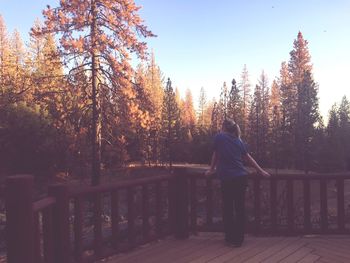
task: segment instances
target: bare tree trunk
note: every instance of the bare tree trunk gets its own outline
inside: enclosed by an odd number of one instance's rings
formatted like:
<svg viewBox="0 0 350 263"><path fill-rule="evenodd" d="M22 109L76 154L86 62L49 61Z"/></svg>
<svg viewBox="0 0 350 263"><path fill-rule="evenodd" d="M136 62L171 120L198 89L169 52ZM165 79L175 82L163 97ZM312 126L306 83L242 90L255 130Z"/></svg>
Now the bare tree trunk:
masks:
<svg viewBox="0 0 350 263"><path fill-rule="evenodd" d="M92 178L91 185L98 185L100 182L101 158L101 118L100 109L99 92L99 88L97 78L97 74L98 66L96 50L96 22L97 12L95 0L91 0L92 13L93 19L91 27L91 34L92 48L91 52L92 64Z"/></svg>

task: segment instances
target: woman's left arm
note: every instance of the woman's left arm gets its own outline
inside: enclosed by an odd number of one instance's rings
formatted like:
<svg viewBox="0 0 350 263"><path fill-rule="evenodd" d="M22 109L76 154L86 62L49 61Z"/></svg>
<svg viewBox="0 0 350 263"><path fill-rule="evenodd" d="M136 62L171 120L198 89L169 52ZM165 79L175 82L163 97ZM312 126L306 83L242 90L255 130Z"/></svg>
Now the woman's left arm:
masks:
<svg viewBox="0 0 350 263"><path fill-rule="evenodd" d="M216 166L217 162L217 154L215 150L212 155L210 169L208 171L207 170L205 174L208 175L213 174L215 171Z"/></svg>
<svg viewBox="0 0 350 263"><path fill-rule="evenodd" d="M270 177L271 175L259 166L257 162L254 159L248 152L245 156L245 159L256 169L258 173L265 177Z"/></svg>

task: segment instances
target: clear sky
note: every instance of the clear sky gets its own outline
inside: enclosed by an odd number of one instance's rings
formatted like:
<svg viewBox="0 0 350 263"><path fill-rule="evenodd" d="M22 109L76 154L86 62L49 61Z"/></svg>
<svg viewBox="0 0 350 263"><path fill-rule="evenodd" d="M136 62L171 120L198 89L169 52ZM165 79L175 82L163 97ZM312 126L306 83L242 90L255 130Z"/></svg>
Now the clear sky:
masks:
<svg viewBox="0 0 350 263"><path fill-rule="evenodd" d="M238 81L244 64L246 64L250 75L251 84L255 86L262 69L266 72L271 83L274 78L278 76L281 62L289 60L289 53L292 49L294 40L299 30L309 42L309 48L314 69L314 77L319 86L320 109L322 114L326 115L332 104L340 101L344 94L350 99L350 82L347 77L350 73L350 0L222 0L218 1L210 0L136 0L136 3L142 6L141 15L149 27L158 37L148 41L150 48L154 50L157 62L160 66L166 77L170 77L183 95L186 88L191 89L196 100L201 87L205 88L209 97L218 97L223 81L230 83L233 77ZM10 31L16 28L20 31L24 40L28 40L28 32L36 17L41 17L41 11L47 4L56 5L57 0L0 0L0 10Z"/></svg>

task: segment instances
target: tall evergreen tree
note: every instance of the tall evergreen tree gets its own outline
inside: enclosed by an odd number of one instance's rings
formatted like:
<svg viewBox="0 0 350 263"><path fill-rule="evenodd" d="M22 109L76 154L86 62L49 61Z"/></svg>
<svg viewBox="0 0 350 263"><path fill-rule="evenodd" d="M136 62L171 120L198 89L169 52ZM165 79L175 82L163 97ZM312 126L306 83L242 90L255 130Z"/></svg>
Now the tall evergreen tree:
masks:
<svg viewBox="0 0 350 263"><path fill-rule="evenodd" d="M322 163L323 169L327 172L334 171L338 171L342 169L342 160L343 160L341 140L339 134L340 129L339 128L339 121L338 108L336 104L333 104L329 112L328 124L326 128L326 137L325 150L325 155L323 159L323 165Z"/></svg>
<svg viewBox="0 0 350 263"><path fill-rule="evenodd" d="M198 109L198 120L197 122L200 127L204 127L209 123L205 123L205 112L207 104L207 99L205 89L202 87L201 87L199 96Z"/></svg>
<svg viewBox="0 0 350 263"><path fill-rule="evenodd" d="M243 103L242 107L243 115L243 121L241 129L242 130L242 134L245 135L247 127L248 127L248 121L249 109L251 101L251 91L250 89L251 85L249 81L249 76L248 72L247 67L245 64L241 75L241 79L239 85L239 89L241 90L242 94L242 99Z"/></svg>
<svg viewBox="0 0 350 263"><path fill-rule="evenodd" d="M296 101L295 124L295 147L296 151L294 156L296 167L303 169L307 172L310 166L310 143L314 136L315 126L319 119L317 94L318 90L317 86L314 82L312 76L312 68L311 59L308 48L308 42L303 37L301 32L299 32L297 38L294 42L293 49L290 53L290 60L288 66L291 78L291 85L297 91Z"/></svg>
<svg viewBox="0 0 350 263"><path fill-rule="evenodd" d="M0 105L3 105L8 102L8 100L10 89L9 81L10 77L9 69L10 51L10 46L9 39L5 22L2 16L0 14Z"/></svg>
<svg viewBox="0 0 350 263"><path fill-rule="evenodd" d="M219 105L214 99L213 107L211 113L211 133L214 134L218 132L221 128L219 123L219 119L220 111Z"/></svg>
<svg viewBox="0 0 350 263"><path fill-rule="evenodd" d="M280 88L276 80L273 80L271 88L271 93L269 103L269 110L270 130L269 134L271 139L269 141L269 149L271 160L273 165L276 169L281 167L281 156L282 152L281 137L281 99Z"/></svg>
<svg viewBox="0 0 350 263"><path fill-rule="evenodd" d="M8 81L9 89L8 93L9 95L9 101L11 102L26 101L30 101L30 95L29 91L30 87L28 82L29 80L27 72L25 65L26 56L26 52L20 33L16 30L14 30L12 37L10 40L10 56L8 62L10 63L7 65L9 77L8 75L9 83Z"/></svg>
<svg viewBox="0 0 350 263"><path fill-rule="evenodd" d="M295 149L294 144L295 140L294 131L295 133L296 117L297 91L296 87L292 83L290 73L288 69L286 62L282 62L280 72L279 83L281 94L281 134L282 154L281 152L283 162L282 166L285 168L294 168L294 163Z"/></svg>
<svg viewBox="0 0 350 263"><path fill-rule="evenodd" d="M231 85L232 83L231 88L229 94L227 105L227 113L228 117L232 119L237 123L238 123L240 127L243 126L243 111L242 109L243 103L240 92L239 88L237 87L235 79L233 79Z"/></svg>
<svg viewBox="0 0 350 263"><path fill-rule="evenodd" d="M79 1L72 0L60 1L60 6L53 8L49 7L44 11L45 25L42 29L34 29L33 33L37 35L49 33L55 33L60 35L61 53L65 58L67 64L79 56L83 62L82 68L91 72L90 82L92 102L92 163L93 185L99 184L101 161L101 88L108 88L109 92L103 92L105 96L112 94L119 97L118 105L124 104L118 110L123 118L131 113L140 113L134 102L135 92L131 83L132 69L129 63L130 57L130 52L134 52L141 57L145 57L146 43L138 41L137 35L146 37L154 35L143 24L137 12L139 9L133 1L125 0L114 2L103 0L92 0L83 4ZM112 101L116 99L108 98Z"/></svg>
<svg viewBox="0 0 350 263"><path fill-rule="evenodd" d="M177 101L176 100L176 96L174 91L172 85L170 78L169 77L164 91L164 95L162 111L162 126L163 148L163 152L166 159L165 159L169 164L171 168L173 163L174 153L174 146L177 141L179 135L180 119L180 113Z"/></svg>
<svg viewBox="0 0 350 263"><path fill-rule="evenodd" d="M293 49L290 53L290 60L288 64L288 68L291 75L292 81L292 83L296 86L303 81L305 72L307 71L312 72L311 56L310 56L308 48L308 41L304 39L302 34L299 30L297 37L298 38L294 40L293 45Z"/></svg>
<svg viewBox="0 0 350 263"><path fill-rule="evenodd" d="M163 98L164 94L163 81L163 76L161 71L159 67L156 63L154 53L152 53L151 58L149 62L147 67L146 74L147 85L150 95L150 102L152 106L152 111L150 112L151 120L151 127L149 141L150 139L150 145L152 153L152 158L153 162L157 164L160 158L160 141L161 121Z"/></svg>
<svg viewBox="0 0 350 263"><path fill-rule="evenodd" d="M313 158L314 153L311 148L311 144L314 139L316 130L316 126L319 121L320 117L318 107L318 99L317 95L318 91L318 86L313 80L310 72L305 70L304 76L302 82L298 86L298 99L296 135L296 148L298 153L296 157L297 163L297 167L302 168L306 172L310 171L311 161Z"/></svg>
<svg viewBox="0 0 350 263"><path fill-rule="evenodd" d="M224 82L222 87L221 88L219 101L217 107L217 116L218 124L220 127L223 121L223 120L227 118L227 108L229 96L229 92L227 87L226 82Z"/></svg>
<svg viewBox="0 0 350 263"><path fill-rule="evenodd" d="M342 147L341 151L343 156L343 166L342 164L343 169L350 170L350 140L349 142L350 134L350 103L346 96L344 96L341 101L338 111L339 121L339 137Z"/></svg>
<svg viewBox="0 0 350 263"><path fill-rule="evenodd" d="M269 131L269 95L270 97L269 91L269 87L268 80L267 76L263 70L258 81L258 85L260 86L261 90L261 103L260 101L261 107L261 115L260 120L261 118L259 130L260 128L260 142L261 156L262 162L266 165L268 162L268 147L269 137L268 139Z"/></svg>
<svg viewBox="0 0 350 263"><path fill-rule="evenodd" d="M248 144L251 151L255 157L258 162L262 162L264 159L264 154L262 145L264 144L263 140L264 140L262 132L263 131L262 126L263 120L262 122L263 112L263 96L261 87L258 85L256 85L254 92L253 98L251 103L251 107L249 112L248 121L247 134Z"/></svg>
<svg viewBox="0 0 350 263"><path fill-rule="evenodd" d="M192 131L196 123L196 116L194 107L193 102L193 97L191 92L190 89L187 89L186 92L185 97L183 101L183 112L181 115L182 122L184 126L190 128Z"/></svg>

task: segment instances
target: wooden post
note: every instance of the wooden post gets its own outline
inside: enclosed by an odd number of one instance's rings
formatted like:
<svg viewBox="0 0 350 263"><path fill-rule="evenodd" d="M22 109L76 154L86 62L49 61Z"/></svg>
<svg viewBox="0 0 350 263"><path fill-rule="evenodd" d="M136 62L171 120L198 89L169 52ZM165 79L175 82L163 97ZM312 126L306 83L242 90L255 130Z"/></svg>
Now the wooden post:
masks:
<svg viewBox="0 0 350 263"><path fill-rule="evenodd" d="M294 193L293 186L294 188L294 183L293 179L287 179L287 218L288 230L288 234L292 235L294 231Z"/></svg>
<svg viewBox="0 0 350 263"><path fill-rule="evenodd" d="M112 244L114 249L116 249L118 248L119 238L119 194L117 190L114 190L111 195L111 208L112 228Z"/></svg>
<svg viewBox="0 0 350 263"><path fill-rule="evenodd" d="M192 233L197 234L197 195L196 178L193 176L192 175L190 182L190 196L191 204L190 206L191 208L190 212L191 216L191 229Z"/></svg>
<svg viewBox="0 0 350 263"><path fill-rule="evenodd" d="M303 179L303 183L304 189L303 187L304 197L304 232L306 233L310 233L312 229L311 220L311 204L310 185L310 180L308 179Z"/></svg>
<svg viewBox="0 0 350 263"><path fill-rule="evenodd" d="M260 194L260 178L256 177L254 177L254 212L255 224L254 231L256 235L258 235L260 231L261 217L261 209L260 202L261 198Z"/></svg>
<svg viewBox="0 0 350 263"><path fill-rule="evenodd" d="M156 206L156 219L155 217L156 223L156 235L157 237L161 237L162 235L162 195L161 186L161 182L157 181L155 185Z"/></svg>
<svg viewBox="0 0 350 263"><path fill-rule="evenodd" d="M323 234L327 233L328 229L328 220L327 201L327 182L325 179L321 179L320 184L320 204L321 212L320 210L321 218L321 231Z"/></svg>
<svg viewBox="0 0 350 263"><path fill-rule="evenodd" d="M134 187L130 186L131 187L127 188L127 203L128 211L127 218L128 222L127 226L128 232L128 236L129 248L132 248L136 246L136 238L135 219L135 204Z"/></svg>
<svg viewBox="0 0 350 263"><path fill-rule="evenodd" d="M213 224L213 185L212 178L208 178L206 181L206 218L207 226L210 228L208 229L212 228Z"/></svg>
<svg viewBox="0 0 350 263"><path fill-rule="evenodd" d="M81 262L83 250L83 202L81 197L76 197L75 199L74 212L75 217L74 218L74 251L75 259L77 262Z"/></svg>
<svg viewBox="0 0 350 263"><path fill-rule="evenodd" d="M344 232L345 226L345 218L344 199L344 179L340 178L336 180L337 190L337 215L338 229L340 233Z"/></svg>
<svg viewBox="0 0 350 263"><path fill-rule="evenodd" d="M186 169L175 169L175 177L171 181L171 189L172 193L171 194L174 212L172 214L172 229L176 238L181 239L185 239L189 237L189 206L188 179L186 173Z"/></svg>
<svg viewBox="0 0 350 263"><path fill-rule="evenodd" d="M56 197L56 203L53 208L53 230L54 240L53 244L54 262L57 263L67 262L67 263L71 262L70 244L69 227L69 209L68 186L61 184L54 185L50 185L48 191L50 196Z"/></svg>
<svg viewBox="0 0 350 263"><path fill-rule="evenodd" d="M150 233L149 214L149 192L148 185L146 184L142 186L142 224L143 240L144 242L148 242L149 241Z"/></svg>
<svg viewBox="0 0 350 263"><path fill-rule="evenodd" d="M270 183L270 197L271 215L271 229L272 233L276 234L278 230L277 221L277 179L275 178L271 178Z"/></svg>
<svg viewBox="0 0 350 263"><path fill-rule="evenodd" d="M7 263L36 263L34 256L34 222L32 206L33 202L33 177L29 175L18 175L9 177L6 180L6 194L5 198L6 208L6 213L7 221L6 219L7 259Z"/></svg>

